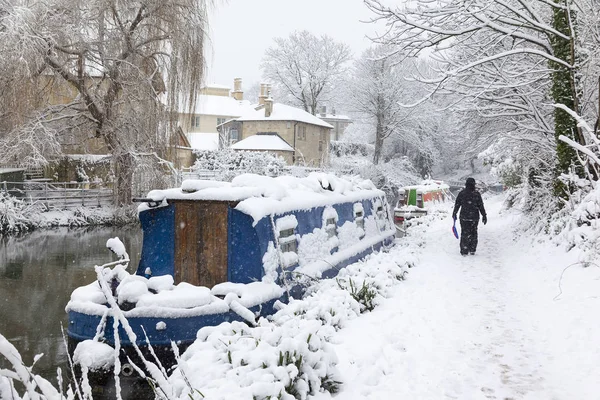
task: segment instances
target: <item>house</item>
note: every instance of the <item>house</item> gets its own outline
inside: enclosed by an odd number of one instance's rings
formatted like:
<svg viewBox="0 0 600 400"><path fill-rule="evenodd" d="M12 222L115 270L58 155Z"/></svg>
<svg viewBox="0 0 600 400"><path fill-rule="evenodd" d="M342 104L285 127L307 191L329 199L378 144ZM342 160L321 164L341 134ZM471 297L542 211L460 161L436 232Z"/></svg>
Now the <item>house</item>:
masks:
<svg viewBox="0 0 600 400"><path fill-rule="evenodd" d="M213 84L203 87L198 95L192 111L188 105L182 104L179 110L178 124L182 131L186 134L193 149L208 150L216 150L226 146L230 143L220 143L219 134L217 130L217 126L227 121L254 110L250 102L243 99L242 82L241 78L235 78L234 83L234 90L230 92L230 88L226 86ZM233 140L240 139L235 136L235 132L231 132Z"/></svg>
<svg viewBox="0 0 600 400"><path fill-rule="evenodd" d="M320 167L328 162L328 154L333 126L319 118L303 110L290 106L274 102L270 95L269 85L262 83L258 106L247 112L240 117L222 123L218 127L221 134L232 142L238 138L242 141L252 136L269 134L280 138L294 150L290 157L285 157L290 165L303 165L311 167Z"/></svg>
<svg viewBox="0 0 600 400"><path fill-rule="evenodd" d="M335 108L332 109L332 113L328 114L326 106L321 106L321 112L317 114L318 117L329 124L333 126L331 133L331 140L339 141L342 136L347 126L351 124L352 120L348 116L344 115L336 114Z"/></svg>

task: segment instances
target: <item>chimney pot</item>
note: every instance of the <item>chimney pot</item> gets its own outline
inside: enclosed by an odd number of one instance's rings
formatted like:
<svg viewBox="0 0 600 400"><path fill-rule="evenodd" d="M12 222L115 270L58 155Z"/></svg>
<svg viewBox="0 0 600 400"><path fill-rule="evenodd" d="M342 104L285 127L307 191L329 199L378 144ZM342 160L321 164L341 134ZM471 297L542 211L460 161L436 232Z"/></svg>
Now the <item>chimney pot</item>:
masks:
<svg viewBox="0 0 600 400"><path fill-rule="evenodd" d="M243 100L242 82L242 78L234 78L234 89L232 93L232 97L237 100L239 101Z"/></svg>
<svg viewBox="0 0 600 400"><path fill-rule="evenodd" d="M269 98L266 98L264 103L265 105L265 117L270 117L272 113L273 109L273 100L271 97L267 97Z"/></svg>
<svg viewBox="0 0 600 400"><path fill-rule="evenodd" d="M261 105L265 104L265 100L267 97L267 84L263 83L261 83L260 86L260 92L258 98L258 104Z"/></svg>

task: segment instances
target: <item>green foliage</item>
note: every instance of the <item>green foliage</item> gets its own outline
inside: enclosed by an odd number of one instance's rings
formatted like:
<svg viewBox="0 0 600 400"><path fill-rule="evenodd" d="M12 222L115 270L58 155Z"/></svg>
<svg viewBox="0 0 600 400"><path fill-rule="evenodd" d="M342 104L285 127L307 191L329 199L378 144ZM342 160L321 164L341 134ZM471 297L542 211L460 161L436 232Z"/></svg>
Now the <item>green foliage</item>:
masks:
<svg viewBox="0 0 600 400"><path fill-rule="evenodd" d="M374 300L377 295L377 290L373 283L367 283L365 279L359 289L350 277L347 282L339 279L337 279L338 286L343 290L347 290L356 301L360 304L362 312L366 311L372 311L375 307Z"/></svg>
<svg viewBox="0 0 600 400"><path fill-rule="evenodd" d="M554 185L554 194L563 197L567 196L570 190L557 178L562 174L569 173L572 166L577 166L576 172L579 176L583 176L583 168L579 165L575 149L557 138L562 135L580 143L577 122L567 113L563 110L556 108L554 112L556 147L556 154L557 158ZM553 70L551 94L553 101L557 104L563 104L570 109L576 111L576 83L573 70L556 62L550 62L550 66ZM562 38L554 34L550 39L553 50L554 56L570 64L575 63L573 46L574 38L570 40ZM565 8L553 7L553 14L552 27L570 38L573 34L570 27L569 12ZM571 9L571 21L575 21L574 11Z"/></svg>

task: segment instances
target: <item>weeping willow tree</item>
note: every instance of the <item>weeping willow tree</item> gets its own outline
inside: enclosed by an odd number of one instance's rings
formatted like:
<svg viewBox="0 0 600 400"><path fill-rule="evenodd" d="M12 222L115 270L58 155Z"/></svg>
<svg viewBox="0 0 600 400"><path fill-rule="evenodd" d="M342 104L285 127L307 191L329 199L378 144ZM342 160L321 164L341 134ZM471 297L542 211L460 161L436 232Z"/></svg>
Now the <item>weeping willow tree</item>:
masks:
<svg viewBox="0 0 600 400"><path fill-rule="evenodd" d="M10 0L0 3L0 85L0 158L6 162L43 162L47 156L60 151L60 145L69 138L80 141L95 140L104 145L113 160L118 205L130 203L132 177L137 157L143 154L155 154L161 157L168 156L177 115L169 111L179 108L182 102L192 108L205 66L203 53L206 41L208 0L52 0L45 2L22 0Z"/></svg>

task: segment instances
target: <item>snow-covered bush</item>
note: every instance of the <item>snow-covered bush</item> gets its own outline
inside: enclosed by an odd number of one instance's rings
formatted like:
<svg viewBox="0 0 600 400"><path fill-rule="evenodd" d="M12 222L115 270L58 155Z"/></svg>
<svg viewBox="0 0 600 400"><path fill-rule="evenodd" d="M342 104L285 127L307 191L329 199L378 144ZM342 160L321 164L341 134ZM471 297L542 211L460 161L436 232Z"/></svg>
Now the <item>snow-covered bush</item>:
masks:
<svg viewBox="0 0 600 400"><path fill-rule="evenodd" d="M306 399L308 395L324 389L334 393L337 388L337 358L332 346L327 342L332 329L314 320L291 319L279 324L274 323L261 319L256 327L249 327L242 322L224 323L216 327L204 327L198 333L198 338L181 357L180 365L171 378L174 382L177 398L182 399L194 394L192 388L186 384L184 377L199 391L206 397L212 399Z"/></svg>
<svg viewBox="0 0 600 400"><path fill-rule="evenodd" d="M284 171L286 164L284 160L280 157L267 152L237 151L230 149L215 151L195 151L196 161L191 170L208 170L217 172L216 180L231 181L234 177L243 173L252 173L260 175L273 176L279 176Z"/></svg>
<svg viewBox="0 0 600 400"><path fill-rule="evenodd" d="M34 229L36 225L35 220L35 214L41 212L44 206L37 204L31 205L17 198L0 191L0 234L12 234L26 232Z"/></svg>

